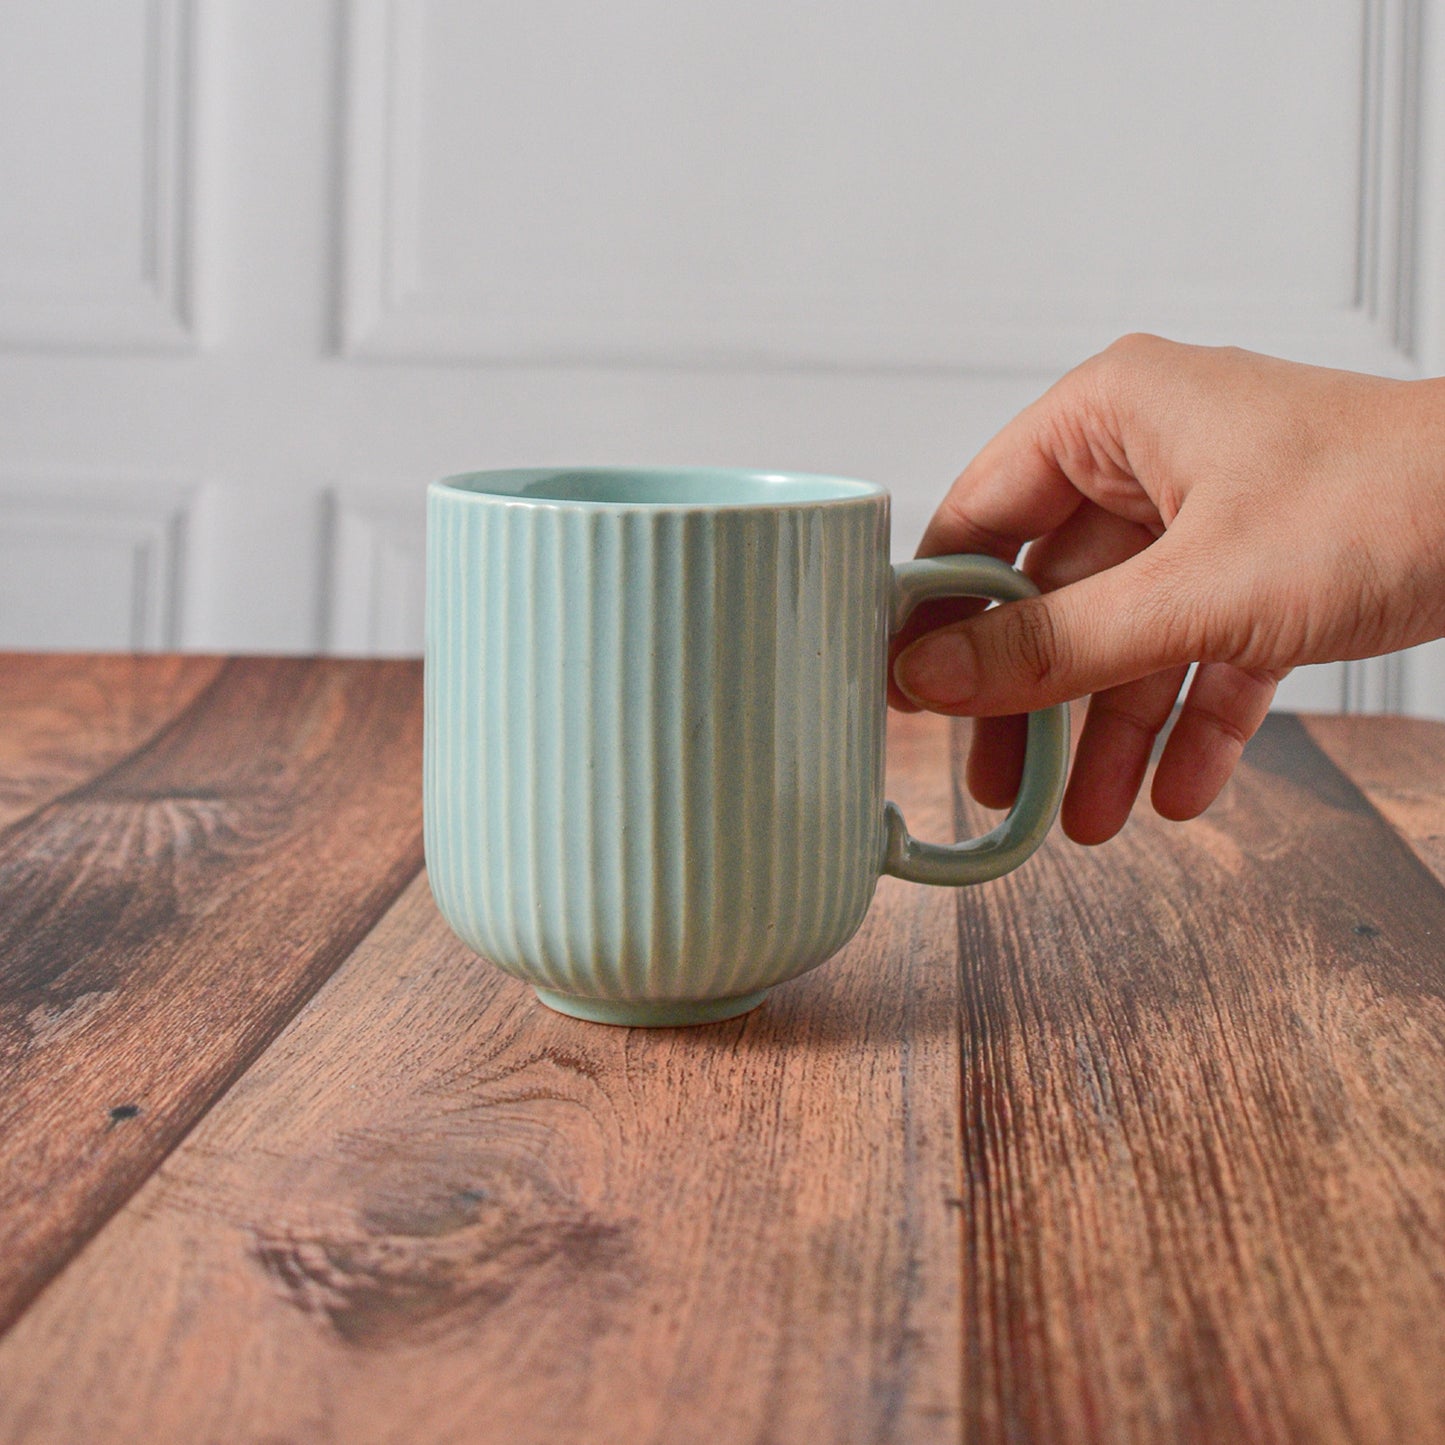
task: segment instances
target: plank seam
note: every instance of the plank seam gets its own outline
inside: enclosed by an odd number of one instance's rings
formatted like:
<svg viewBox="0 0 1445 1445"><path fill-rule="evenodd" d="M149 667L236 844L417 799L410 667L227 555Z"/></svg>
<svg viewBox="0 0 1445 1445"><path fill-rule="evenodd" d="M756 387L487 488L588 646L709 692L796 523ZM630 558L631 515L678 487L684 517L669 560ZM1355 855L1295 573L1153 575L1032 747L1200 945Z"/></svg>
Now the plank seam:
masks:
<svg viewBox="0 0 1445 1445"><path fill-rule="evenodd" d="M117 773L152 752L194 712L208 701L233 668L234 659L223 659L216 676L199 691L188 703L161 723L134 748L124 754L99 772L61 793L47 799L0 829L0 849L8 844L12 839L50 809L84 798Z"/></svg>

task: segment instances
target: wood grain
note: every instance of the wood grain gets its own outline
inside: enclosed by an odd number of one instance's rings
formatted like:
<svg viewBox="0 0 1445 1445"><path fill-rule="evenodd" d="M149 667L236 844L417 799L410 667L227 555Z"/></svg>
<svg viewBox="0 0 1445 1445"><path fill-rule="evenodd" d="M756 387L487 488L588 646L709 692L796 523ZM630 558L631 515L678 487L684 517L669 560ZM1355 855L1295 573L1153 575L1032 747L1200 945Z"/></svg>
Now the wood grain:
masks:
<svg viewBox="0 0 1445 1445"><path fill-rule="evenodd" d="M957 988L952 895L884 880L862 933L825 968L781 988L750 1017L690 1031L616 1030L557 1017L453 940L419 879L318 996L0 1344L0 1438L18 1440L586 1442L944 1441L958 1436ZM950 819L947 730L937 719L912 718L894 728L895 794L920 832L945 837Z"/></svg>
<svg viewBox="0 0 1445 1445"><path fill-rule="evenodd" d="M0 830L125 758L191 702L218 675L223 661L212 657L167 655L73 655L0 653Z"/></svg>
<svg viewBox="0 0 1445 1445"><path fill-rule="evenodd" d="M1420 1441L1445 1437L1445 891L1294 718L1268 720L1226 796L1206 818L1179 828L1141 813L1112 845L1090 852L1053 838L1030 867L968 897L959 914L963 974L964 1438L981 1441Z"/></svg>
<svg viewBox="0 0 1445 1445"><path fill-rule="evenodd" d="M1440 881L1445 882L1445 724L1418 719L1317 716L1301 719L1317 744L1351 778L1393 828L1397 830Z"/></svg>
<svg viewBox="0 0 1445 1445"><path fill-rule="evenodd" d="M11 1312L60 1270L0 1343L0 1439L18 1441L885 1441L1401 1441L1445 1438L1445 894L1441 885L1445 728L1383 720L1270 720L1217 809L1184 828L1142 814L1106 849L1078 850L1056 836L1022 873L956 897L885 881L863 932L842 956L729 1025L664 1033L600 1029L552 1016L451 938L418 878L358 944L416 863L417 669L384 665L255 662L179 675L145 705L116 701L98 726L82 686L51 705L73 748L0 741L0 774L30 787L0 842L0 1268ZM947 734L938 719L897 720L894 789L922 834L948 833ZM962 827L984 822L954 791Z"/></svg>
<svg viewBox="0 0 1445 1445"><path fill-rule="evenodd" d="M0 1325L9 1321L122 1203L334 969L420 867L420 669L418 665L250 659L228 663L186 709L136 752L89 783L60 795L0 836Z"/></svg>

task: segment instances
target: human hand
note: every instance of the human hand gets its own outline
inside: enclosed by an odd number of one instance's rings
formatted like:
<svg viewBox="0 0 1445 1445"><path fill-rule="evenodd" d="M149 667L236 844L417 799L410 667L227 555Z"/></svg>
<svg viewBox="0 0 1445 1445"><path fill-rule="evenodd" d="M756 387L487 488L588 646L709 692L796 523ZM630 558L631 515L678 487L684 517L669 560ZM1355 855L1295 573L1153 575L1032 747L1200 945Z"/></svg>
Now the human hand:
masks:
<svg viewBox="0 0 1445 1445"><path fill-rule="evenodd" d="M1295 665L1376 655L1445 635L1445 380L1404 382L1299 365L1243 351L1186 346L1149 336L1129 336L1069 373L990 441L953 484L925 533L918 555L983 552L1012 562L1028 542L1022 567L1046 595L974 615L983 604L934 604L919 611L894 643L893 704L978 717L968 769L969 790L986 806L1007 807L1017 790L1023 750L1022 712L1092 693L1061 814L1064 831L1080 844L1106 841L1122 827L1141 787L1155 738L1168 721L1191 663L1200 664L1160 758L1152 787L1152 805L1166 819L1194 818L1213 802L1266 713L1278 682Z"/></svg>

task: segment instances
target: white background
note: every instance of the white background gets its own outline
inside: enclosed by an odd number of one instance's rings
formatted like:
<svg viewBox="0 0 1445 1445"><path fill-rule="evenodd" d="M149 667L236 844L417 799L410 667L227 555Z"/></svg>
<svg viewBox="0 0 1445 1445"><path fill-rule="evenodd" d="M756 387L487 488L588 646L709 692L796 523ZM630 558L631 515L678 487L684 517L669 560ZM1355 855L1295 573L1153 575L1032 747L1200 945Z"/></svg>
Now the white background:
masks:
<svg viewBox="0 0 1445 1445"><path fill-rule="evenodd" d="M0 7L0 646L406 652L421 647L421 492L429 477L476 467L577 462L756 465L868 476L895 490L895 551L906 556L951 478L990 434L1069 365L1133 328L1403 376L1445 372L1445 40L1438 0L1076 0L990 5L949 0L687 3L671 0L6 0ZM1445 648L1294 674L1281 695L1287 706L1445 711Z"/></svg>

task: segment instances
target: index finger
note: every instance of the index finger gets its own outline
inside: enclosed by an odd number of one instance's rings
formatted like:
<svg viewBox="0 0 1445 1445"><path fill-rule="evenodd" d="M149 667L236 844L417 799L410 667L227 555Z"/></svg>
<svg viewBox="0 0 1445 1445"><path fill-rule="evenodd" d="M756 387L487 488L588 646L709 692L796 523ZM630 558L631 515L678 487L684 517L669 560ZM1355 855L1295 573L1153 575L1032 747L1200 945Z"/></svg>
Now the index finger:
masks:
<svg viewBox="0 0 1445 1445"><path fill-rule="evenodd" d="M1062 382L1013 419L974 458L956 480L931 519L917 550L918 557L981 552L1013 564L1024 544L1052 531L1070 518L1085 499L1042 441ZM892 678L892 663L901 651L924 634L976 615L988 604L982 600L962 597L936 599L920 606L889 642L888 703L900 711L917 712L917 706L898 689Z"/></svg>
<svg viewBox="0 0 1445 1445"><path fill-rule="evenodd" d="M1013 564L1024 544L1063 525L1084 499L1084 493L1074 484L1058 457L1057 435L1060 410L1067 411L1074 373L1069 375L1015 417L985 445L954 482L929 523L917 551L921 557L960 553L985 553Z"/></svg>

